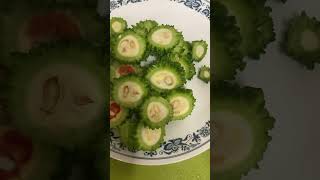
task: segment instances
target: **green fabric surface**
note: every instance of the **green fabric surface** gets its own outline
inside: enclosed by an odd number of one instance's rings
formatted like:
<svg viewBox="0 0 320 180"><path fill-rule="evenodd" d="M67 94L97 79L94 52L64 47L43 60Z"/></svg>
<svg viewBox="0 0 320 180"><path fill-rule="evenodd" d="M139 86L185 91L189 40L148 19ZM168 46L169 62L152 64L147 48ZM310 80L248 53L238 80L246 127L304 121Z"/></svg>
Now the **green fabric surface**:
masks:
<svg viewBox="0 0 320 180"><path fill-rule="evenodd" d="M156 166L145 166L129 164L125 163L112 159L110 159L110 180L210 180L210 150L209 150L191 159L187 160L177 163L168 165Z"/></svg>

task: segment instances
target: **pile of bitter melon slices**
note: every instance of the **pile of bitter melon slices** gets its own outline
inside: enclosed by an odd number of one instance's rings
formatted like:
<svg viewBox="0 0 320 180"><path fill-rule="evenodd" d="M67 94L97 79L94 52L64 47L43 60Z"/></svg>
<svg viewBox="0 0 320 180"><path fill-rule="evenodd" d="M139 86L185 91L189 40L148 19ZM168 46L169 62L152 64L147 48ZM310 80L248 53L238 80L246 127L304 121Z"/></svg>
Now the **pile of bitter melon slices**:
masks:
<svg viewBox="0 0 320 180"><path fill-rule="evenodd" d="M165 132L165 127L170 121L179 120L183 120L190 115L194 107L195 101L192 90L183 87L187 80L191 80L196 73L195 64L202 61L206 54L208 46L206 42L202 40L190 42L186 41L181 32L169 25L161 25L152 20L147 20L141 21L129 28L125 19L118 17L113 17L110 22L111 46L111 72L110 79L112 86L110 104L110 127L118 130L122 143L126 145L129 150L138 150L153 151L160 147L164 140ZM210 80L210 67L203 66L199 71L198 78L207 84Z"/></svg>

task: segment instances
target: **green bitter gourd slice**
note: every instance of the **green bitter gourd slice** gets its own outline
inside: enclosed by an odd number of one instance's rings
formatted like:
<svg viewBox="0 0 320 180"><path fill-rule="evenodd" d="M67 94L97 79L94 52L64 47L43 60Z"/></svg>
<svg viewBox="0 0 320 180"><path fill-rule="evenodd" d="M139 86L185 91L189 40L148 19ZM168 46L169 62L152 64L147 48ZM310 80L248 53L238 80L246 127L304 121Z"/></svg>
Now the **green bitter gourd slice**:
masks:
<svg viewBox="0 0 320 180"><path fill-rule="evenodd" d="M193 95L193 93L191 89L178 89L172 91L168 94L167 98L173 109L173 115L172 120L180 120L184 119L192 113L196 100Z"/></svg>
<svg viewBox="0 0 320 180"><path fill-rule="evenodd" d="M252 168L258 168L258 162L263 159L263 154L271 138L268 134L269 130L273 128L274 120L265 107L265 102L263 93L261 89L249 87L242 87L224 82L216 82L213 84L212 105L212 111L213 117L212 121L213 125L213 152L211 160L214 165L212 174L218 179L241 179L242 176L247 174Z"/></svg>
<svg viewBox="0 0 320 180"><path fill-rule="evenodd" d="M159 148L164 141L165 131L165 127L161 127L156 129L152 129L142 123L139 123L137 127L135 137L137 141L137 146L139 150L148 151L154 151Z"/></svg>
<svg viewBox="0 0 320 180"><path fill-rule="evenodd" d="M164 127L171 119L172 115L172 108L169 102L165 99L159 96L150 96L144 103L141 107L140 114L141 118L145 125L152 129Z"/></svg>
<svg viewBox="0 0 320 180"><path fill-rule="evenodd" d="M242 40L240 49L243 55L255 59L259 59L260 55L265 52L264 50L269 43L275 40L275 35L273 27L273 21L270 15L271 8L265 5L267 3L264 1L242 0L236 1L238 0L217 0L226 6L231 16L233 16L236 18L237 24L240 28L240 32L243 40Z"/></svg>
<svg viewBox="0 0 320 180"><path fill-rule="evenodd" d="M210 77L211 73L210 68L211 67L203 66L199 69L198 77L199 79L206 83L210 82Z"/></svg>
<svg viewBox="0 0 320 180"><path fill-rule="evenodd" d="M167 52L171 49L175 47L179 42L181 38L182 38L180 33L172 26L166 25L161 25L152 29L147 38L148 39L148 43L151 49L151 51L152 53L161 55L162 54L165 52Z"/></svg>
<svg viewBox="0 0 320 180"><path fill-rule="evenodd" d="M132 31L127 31L121 34L120 34L116 40L116 41L112 47L112 52L114 53L114 57L119 61L125 63L135 63L139 62L143 60L145 55L147 46L144 38L138 34Z"/></svg>
<svg viewBox="0 0 320 180"><path fill-rule="evenodd" d="M121 107L119 104L114 101L111 100L109 104L109 111L110 128L114 128L120 125L125 121L129 114L129 111L125 108Z"/></svg>
<svg viewBox="0 0 320 180"><path fill-rule="evenodd" d="M129 149L127 150L133 151L137 151L139 147L138 146L138 142L135 135L137 130L138 124L137 122L130 120L126 120L125 123L120 126L119 127L118 129L120 137L121 143L122 143Z"/></svg>
<svg viewBox="0 0 320 180"><path fill-rule="evenodd" d="M245 67L245 63L241 54L240 49L241 40L242 40L239 29L236 25L236 19L232 16L228 16L228 11L224 5L217 1L213 1L213 5L215 8L215 19L213 23L215 27L212 31L213 41L213 57L214 61L213 62L213 77L211 77L215 80L230 80L234 79L237 72Z"/></svg>
<svg viewBox="0 0 320 180"><path fill-rule="evenodd" d="M13 124L23 132L35 139L52 143L70 149L76 148L86 144L93 140L100 130L103 130L107 112L106 112L108 100L107 89L105 83L106 74L104 66L100 66L98 63L104 56L100 49L83 42L74 44L62 43L58 43L55 45L42 46L32 50L27 54L17 54L11 57L13 61L19 62L14 68L16 71L10 79L9 112L16 112L13 115Z"/></svg>
<svg viewBox="0 0 320 180"><path fill-rule="evenodd" d="M175 89L181 87L185 82L186 81L184 71L180 64L176 62L172 62L168 60L163 60L151 65L147 71L146 78L149 82L152 88L157 91L162 92L163 92Z"/></svg>
<svg viewBox="0 0 320 180"><path fill-rule="evenodd" d="M114 83L112 91L112 96L114 100L122 106L130 109L135 108L141 104L144 100L145 97L147 96L148 92L147 82L141 77L139 77L135 75L127 75L129 76L124 76L114 81Z"/></svg>
<svg viewBox="0 0 320 180"><path fill-rule="evenodd" d="M122 19L124 18L118 17L112 17L110 21L110 33L113 34L120 34L124 32L127 28L127 24L126 20Z"/></svg>
<svg viewBox="0 0 320 180"><path fill-rule="evenodd" d="M205 56L207 52L208 47L208 43L207 45L206 41L200 40L202 41L193 41L192 44L192 59L195 61L200 62Z"/></svg>
<svg viewBox="0 0 320 180"><path fill-rule="evenodd" d="M310 17L303 11L300 15L296 15L288 22L288 26L282 43L282 48L286 54L292 57L300 63L305 66L309 69L313 69L316 63L320 63L320 22L314 17Z"/></svg>

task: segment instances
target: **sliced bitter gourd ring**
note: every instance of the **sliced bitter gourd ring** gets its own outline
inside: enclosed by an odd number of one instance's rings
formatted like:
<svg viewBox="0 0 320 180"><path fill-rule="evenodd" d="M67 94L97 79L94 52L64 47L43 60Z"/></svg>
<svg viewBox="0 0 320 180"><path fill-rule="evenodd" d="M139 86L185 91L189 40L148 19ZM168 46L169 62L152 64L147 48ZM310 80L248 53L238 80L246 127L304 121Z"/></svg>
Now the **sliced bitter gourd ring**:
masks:
<svg viewBox="0 0 320 180"><path fill-rule="evenodd" d="M122 33L126 30L127 26L127 22L122 18L118 17L112 17L110 21L110 30L111 34L118 34Z"/></svg>
<svg viewBox="0 0 320 180"><path fill-rule="evenodd" d="M172 120L182 120L184 119L191 114L194 108L195 103L196 99L194 98L193 93L191 89L177 89L179 90L174 90L168 94L167 98L173 109L173 115Z"/></svg>
<svg viewBox="0 0 320 180"><path fill-rule="evenodd" d="M143 60L146 52L146 42L144 38L136 33L132 31L126 31L118 37L118 38L113 46L113 50L112 51L114 54L115 58L121 62L126 63L135 63Z"/></svg>
<svg viewBox="0 0 320 180"><path fill-rule="evenodd" d="M246 175L251 169L259 167L257 163L263 158L263 155L271 138L268 134L268 131L273 128L274 120L265 108L264 96L262 91L263 90L249 87L244 87L242 88L237 85L233 85L222 82L217 82L213 84L213 102L212 107L214 131L212 163L214 164L213 173L216 179L241 179L241 176Z"/></svg>
<svg viewBox="0 0 320 180"><path fill-rule="evenodd" d="M201 40L202 41L193 41L192 44L192 59L195 61L200 62L205 56L207 52L208 46L208 45L205 41Z"/></svg>
<svg viewBox="0 0 320 180"><path fill-rule="evenodd" d="M165 131L165 127L161 127L156 129L152 129L142 123L139 123L136 130L136 137L135 137L137 141L137 146L139 150L148 151L153 151L159 148L164 141Z"/></svg>
<svg viewBox="0 0 320 180"><path fill-rule="evenodd" d="M168 101L165 98L154 96L149 97L144 103L141 108L140 115L141 113L142 120L145 124L147 126L152 129L163 127L171 120L172 114L172 108Z"/></svg>
<svg viewBox="0 0 320 180"><path fill-rule="evenodd" d="M187 80L191 80L196 73L195 66L191 59L189 59L185 56L180 56L176 54L175 55L171 55L168 57L166 58L168 58L172 61L179 63L184 70L185 77Z"/></svg>
<svg viewBox="0 0 320 180"><path fill-rule="evenodd" d="M21 62L13 68L18 71L12 77L10 81L11 89L9 99L9 111L14 112L12 119L14 124L22 131L33 138L70 149L82 146L92 141L99 132L103 130L107 112L106 111L109 97L107 95L107 88L105 84L106 72L104 67L99 65L97 62L103 59L103 54L99 55L100 50L84 44L73 43L70 45L59 43L54 47L47 47L34 49L28 54L24 54L13 56L14 60Z"/></svg>
<svg viewBox="0 0 320 180"><path fill-rule="evenodd" d="M265 52L264 50L269 43L275 40L275 34L273 28L273 21L270 15L271 9L265 5L266 1L239 0L238 1L234 0L217 0L226 6L231 16L233 16L236 18L237 24L240 28L241 35L243 39L241 46L241 51L243 55L255 59L259 59L260 55Z"/></svg>
<svg viewBox="0 0 320 180"><path fill-rule="evenodd" d="M199 69L198 78L206 83L210 82L210 74L211 76L210 68L206 66L203 66Z"/></svg>
<svg viewBox="0 0 320 180"><path fill-rule="evenodd" d="M57 148L52 146L44 145L31 141L31 139L23 135L17 130L7 126L0 126L0 160L1 164L0 171L0 179L3 180L33 180L37 179L46 180L50 180L61 175L60 169L62 164L63 164L62 160L61 153Z"/></svg>
<svg viewBox="0 0 320 180"><path fill-rule="evenodd" d="M147 72L146 77L149 82L151 85L151 87L157 91L162 92L172 90L181 87L185 82L186 81L184 72L183 68L178 64L180 63L172 62L168 61L170 60L164 61L164 60L156 63L150 66Z"/></svg>
<svg viewBox="0 0 320 180"><path fill-rule="evenodd" d="M133 25L132 30L139 34L140 35L144 37L146 37L150 31L154 28L158 26L158 23L156 21L152 20L144 20L139 22L135 25Z"/></svg>
<svg viewBox="0 0 320 180"><path fill-rule="evenodd" d="M290 20L288 24L288 28L286 32L285 37L282 43L283 49L288 55L292 57L300 63L304 65L309 69L313 69L316 63L320 63L320 22L314 17L309 17L304 11L299 15L297 15Z"/></svg>
<svg viewBox="0 0 320 180"><path fill-rule="evenodd" d="M117 103L116 102L111 100L109 104L110 111L109 114L110 124L110 128L114 128L118 126L123 123L126 119L129 113L127 109L122 107Z"/></svg>
<svg viewBox="0 0 320 180"><path fill-rule="evenodd" d="M128 120L118 128L119 133L121 142L122 143L126 146L127 146L128 150L133 151L139 150L138 149L138 142L135 135L137 130L138 124L139 123L129 120Z"/></svg>
<svg viewBox="0 0 320 180"><path fill-rule="evenodd" d="M114 81L114 85L112 91L112 95L114 100L122 106L130 109L135 108L141 104L148 93L147 81L146 83L143 79L143 78L133 75L128 75L130 76L124 76Z"/></svg>
<svg viewBox="0 0 320 180"><path fill-rule="evenodd" d="M148 36L148 41L149 45L151 48L152 53L157 54L161 54L175 47L179 42L181 38L182 38L180 33L172 26L166 25L161 25L152 29Z"/></svg>
<svg viewBox="0 0 320 180"><path fill-rule="evenodd" d="M213 41L213 57L214 61L213 62L213 80L230 80L234 79L236 74L237 74L238 70L242 70L245 66L245 62L243 61L243 57L240 51L241 37L239 28L237 27L235 18L231 16L228 16L228 11L224 5L217 1L213 1L215 9L215 14L214 27L212 31Z"/></svg>

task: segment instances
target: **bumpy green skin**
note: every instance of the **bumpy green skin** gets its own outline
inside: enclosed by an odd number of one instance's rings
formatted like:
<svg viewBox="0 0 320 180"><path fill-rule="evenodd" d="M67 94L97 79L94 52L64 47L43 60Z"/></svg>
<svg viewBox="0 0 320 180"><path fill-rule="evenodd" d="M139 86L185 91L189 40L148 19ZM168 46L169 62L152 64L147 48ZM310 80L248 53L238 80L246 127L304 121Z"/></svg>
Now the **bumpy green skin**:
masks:
<svg viewBox="0 0 320 180"><path fill-rule="evenodd" d="M121 112L120 110L119 114L120 112L119 117L117 117L114 121L110 121L110 128L114 128L122 124L127 118L129 114L129 113L128 109L124 108L120 106Z"/></svg>
<svg viewBox="0 0 320 180"><path fill-rule="evenodd" d="M114 85L112 89L112 98L118 103L122 106L127 108L132 109L138 107L142 102L143 104L144 99L147 95L149 90L148 91L148 86L146 81L144 81L144 79L135 75L127 75L129 76L124 76L114 81ZM140 86L140 87L142 90L142 94L140 99L135 102L125 102L120 99L118 92L121 85L126 82L133 82Z"/></svg>
<svg viewBox="0 0 320 180"><path fill-rule="evenodd" d="M178 89L170 92L167 97L168 101L171 102L171 98L172 99L176 97L181 97L186 98L189 104L189 110L185 113L181 115L177 116L176 116L173 114L172 120L182 120L184 119L191 114L194 108L196 100L193 95L193 93L191 89ZM174 109L173 110L174 112Z"/></svg>
<svg viewBox="0 0 320 180"><path fill-rule="evenodd" d="M127 24L126 20L122 19L124 18L118 17L112 17L110 21L110 30L111 34L120 34L124 32L127 28ZM113 29L112 24L114 23L117 22L121 24L121 29L119 31L115 31L115 29Z"/></svg>
<svg viewBox="0 0 320 180"><path fill-rule="evenodd" d="M161 127L157 129L161 129L161 135L159 139L155 144L151 146L146 144L143 140L142 138L142 134L141 133L143 128L149 128L142 123L139 123L136 130L136 134L135 134L137 142L137 146L139 150L148 151L154 151L158 149L164 141L165 131L165 127Z"/></svg>
<svg viewBox="0 0 320 180"><path fill-rule="evenodd" d="M120 135L120 139L122 143L126 146L127 146L128 149L132 151L135 151L139 149L138 142L136 136L135 136L137 132L138 123L133 121L129 121L129 120L122 125L118 128L119 133Z"/></svg>
<svg viewBox="0 0 320 180"><path fill-rule="evenodd" d="M242 54L251 58L255 59L259 59L261 54L265 53L264 50L269 43L275 40L275 34L273 28L273 21L270 15L271 8L266 6L265 1L257 0L256 1L252 0L241 0L237 1L233 0L217 0L226 6L232 16L235 16L238 26L239 24L241 35L243 39L241 46L241 50Z"/></svg>
<svg viewBox="0 0 320 180"><path fill-rule="evenodd" d="M100 85L101 86L96 88L103 94L100 95L104 97L106 106L109 98L107 95L107 88L105 85L105 78L107 75L103 66L98 66L99 63L104 57L103 51L98 48L91 46L86 42L82 42L64 43L60 43L43 46L33 49L27 54L20 53L13 55L11 60L17 64L14 66L15 72L10 78L10 88L8 107L10 112L17 112L12 114L13 123L19 130L35 139L57 145L71 150L84 145L93 140L98 132L103 130L104 126L104 119L107 119L106 114L107 106L101 107L97 107L97 112L101 112L101 114L94 117L84 127L72 128L73 129L59 127L59 130L55 131L56 127L45 126L35 123L28 112L25 106L21 105L27 96L27 89L31 83L32 77L44 68L50 66L57 64L71 64L80 68L82 68L92 75L96 76L96 78Z"/></svg>
<svg viewBox="0 0 320 180"><path fill-rule="evenodd" d="M193 41L192 44L192 59L195 61L200 62L205 56L207 52L208 46L207 42L202 40L200 41ZM204 52L199 58L196 54L196 48L200 46L201 46L204 48Z"/></svg>
<svg viewBox="0 0 320 180"><path fill-rule="evenodd" d="M241 40L242 40L240 33L240 29L237 27L235 18L228 15L228 11L224 5L217 1L212 1L213 5L215 8L215 17L214 24L215 28L212 29L213 42L216 42L212 44L213 50L213 76L212 74L214 80L234 80L235 76L239 70L243 70L245 66L245 62L243 61L243 57L240 51Z"/></svg>
<svg viewBox="0 0 320 180"><path fill-rule="evenodd" d="M61 11L71 15L76 21L80 26L81 34L81 38L86 40L95 45L104 45L106 42L105 38L100 38L105 36L106 32L106 21L98 15L95 8L89 7L84 8L81 6L71 6L56 4L50 4L50 7L47 3L41 4L43 3L37 3L35 4L20 0L13 3L8 7L8 11L5 12L0 19L1 31L2 35L2 39L0 43L0 47L4 47L0 51L0 56L7 56L13 52L22 51L20 46L21 40L19 39L19 35L22 30L26 22L30 17L41 14L47 14L48 12ZM40 2L39 0L36 1Z"/></svg>
<svg viewBox="0 0 320 180"><path fill-rule="evenodd" d="M132 31L127 31L123 33L119 35L119 36L116 40L116 41L112 47L112 52L114 56L119 62L126 63L136 63L141 61L144 60L147 46L146 42L144 38L138 34ZM139 52L136 56L130 57L123 56L119 51L118 53L118 48L119 44L122 40L124 38L129 35L134 36L137 40L139 44Z"/></svg>
<svg viewBox="0 0 320 180"><path fill-rule="evenodd" d="M195 66L191 59L186 56L181 56L177 54L172 54L168 57L164 57L164 59L170 59L171 61L179 63L184 70L185 76L187 80L191 80L196 73Z"/></svg>
<svg viewBox="0 0 320 180"><path fill-rule="evenodd" d="M186 81L185 77L184 70L180 65L180 64L176 62L172 62L168 60L159 60L161 61L154 63L156 64L151 65L147 71L146 76L145 76L148 81L153 89L159 92L166 92L172 90L172 89L166 89L161 88L153 84L151 81L152 76L157 72L162 70L166 70L172 72L175 76L177 79L176 86L173 88L174 89L178 88L184 85Z"/></svg>
<svg viewBox="0 0 320 180"><path fill-rule="evenodd" d="M288 21L288 26L284 35L284 39L282 41L282 48L285 53L306 67L306 68L311 70L314 69L316 63L320 63L320 43L317 48L311 51L305 50L301 43L302 34L306 31L310 31L316 34L317 36L318 42L319 44L320 42L320 22L314 17L310 17L304 12L303 12L299 15L297 15L290 19L289 23Z"/></svg>
<svg viewBox="0 0 320 180"><path fill-rule="evenodd" d="M210 72L210 67L204 66L202 66L199 70L198 77L199 79L206 83L209 83L210 81L210 76L208 77L205 76L205 72L206 73L210 74L211 70Z"/></svg>
<svg viewBox="0 0 320 180"><path fill-rule="evenodd" d="M152 20L144 20L139 22L135 25L133 25L132 30L139 34L140 35L144 37L146 37L150 31L154 28L158 26L158 23L156 21Z"/></svg>
<svg viewBox="0 0 320 180"><path fill-rule="evenodd" d="M177 45L172 49L171 54L176 55L178 55L182 57L192 58L192 45L191 43L184 40L182 34L179 35L182 37Z"/></svg>
<svg viewBox="0 0 320 180"><path fill-rule="evenodd" d="M142 121L143 121L145 125L152 129L160 128L163 127L171 120L172 116L172 107L167 100L159 96L152 96L148 98L141 107L140 114L141 118L142 116ZM160 103L165 106L168 111L169 112L167 116L163 118L160 122L152 122L149 117L147 109L149 104L153 102L157 102Z"/></svg>
<svg viewBox="0 0 320 180"><path fill-rule="evenodd" d="M172 26L166 25L161 25L152 29L148 35L147 40L148 38L148 43L150 47L150 49L153 54L160 55L165 54L163 53L167 52L173 48L178 44L181 39L182 38L180 33ZM169 30L172 34L172 40L170 44L166 45L161 45L153 41L152 38L153 33L161 29L165 29Z"/></svg>
<svg viewBox="0 0 320 180"><path fill-rule="evenodd" d="M243 119L248 121L252 128L254 143L252 151L247 158L233 167L231 167L221 172L217 172L213 167L213 174L216 179L229 180L240 180L242 176L247 174L250 170L254 168L258 168L258 162L263 159L263 154L266 149L268 144L271 140L271 138L268 134L268 131L272 129L274 125L274 118L271 117L269 113L265 107L265 103L263 91L260 89L249 87L242 87L242 88L237 85L224 82L215 82L213 85L213 93L211 97L214 99L211 108L213 115L216 112L230 112L235 113L243 117Z"/></svg>

